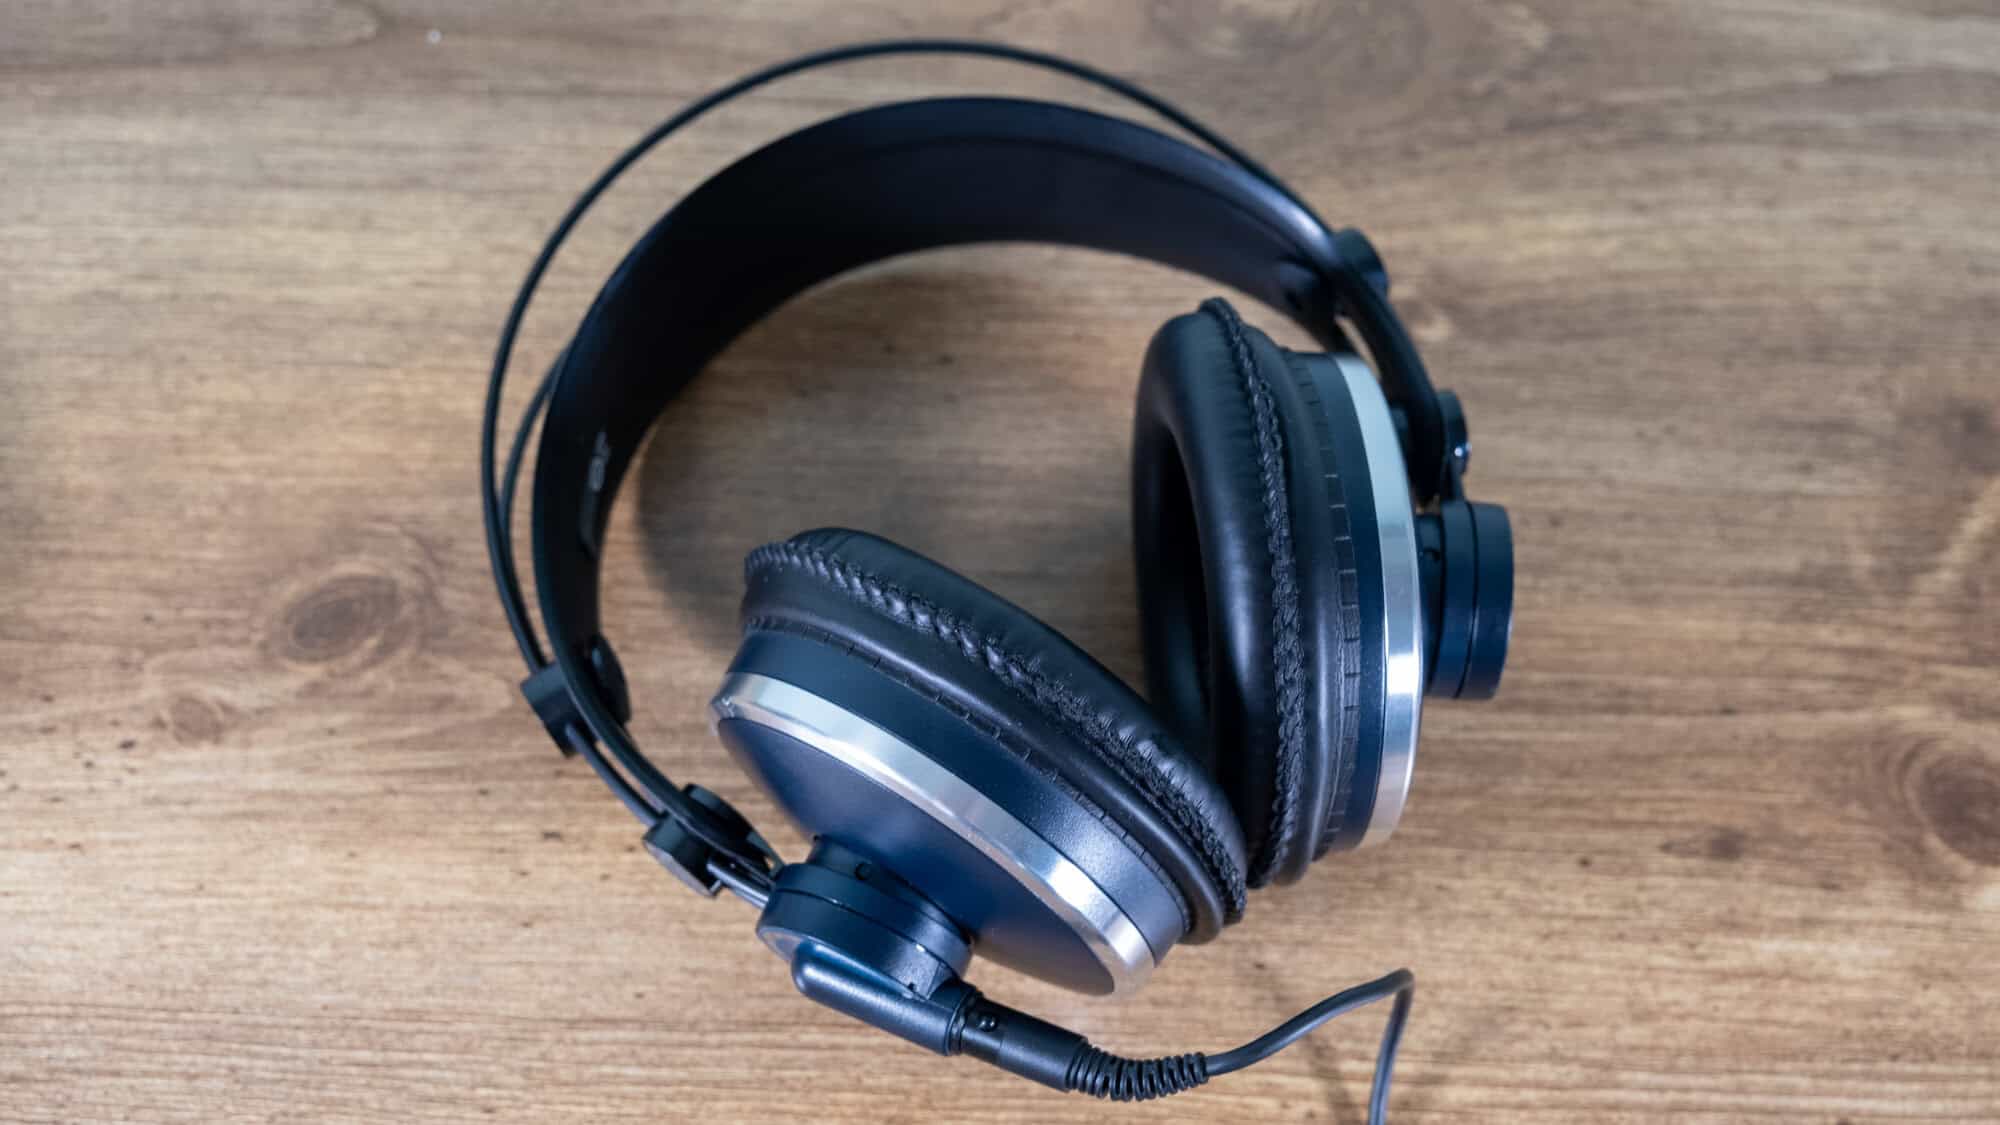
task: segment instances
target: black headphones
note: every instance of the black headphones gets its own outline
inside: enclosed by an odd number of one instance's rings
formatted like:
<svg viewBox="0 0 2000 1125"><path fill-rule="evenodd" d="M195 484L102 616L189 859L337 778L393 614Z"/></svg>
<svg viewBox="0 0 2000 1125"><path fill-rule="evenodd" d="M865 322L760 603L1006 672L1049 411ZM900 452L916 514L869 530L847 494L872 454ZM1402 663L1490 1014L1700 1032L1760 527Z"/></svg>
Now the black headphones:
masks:
<svg viewBox="0 0 2000 1125"><path fill-rule="evenodd" d="M961 980L973 952L1081 992L1134 989L1177 941L1207 942L1244 914L1246 888L1298 879L1320 855L1386 838L1400 817L1411 774L1423 694L1485 698L1496 689L1511 627L1512 554L1505 512L1464 499L1467 429L1455 396L1435 391L1387 296L1388 274L1359 231L1333 231L1273 175L1176 109L1123 81L1051 56L979 42L901 41L823 51L750 75L682 110L625 153L573 204L531 269L505 325L485 405L481 469L488 541L500 594L530 673L522 689L560 748L583 756L646 825L648 850L688 885L709 896L724 886L762 909L757 929L807 996L944 1054L968 1053L1055 1087L1129 1099L1176 1092L1263 1058L1341 1011L1393 994L1371 1111L1379 1119L1413 979L1403 971L1333 997L1236 1052L1128 1061L986 998ZM747 557L742 643L712 704L716 731L735 759L815 843L805 862L784 864L731 806L700 786L675 787L632 744L626 682L599 619L599 548L617 483L665 403L739 332L800 291L856 266L927 247L1026 240L1103 249L1173 265L1250 294L1304 326L1324 352L1281 349L1218 298L1162 327L1143 359L1132 448L1135 550L1150 704L1050 627L936 562L867 533L824 528L758 548ZM502 380L524 309L556 249L594 199L645 150L712 107L785 74L865 56L922 52L989 55L1057 70L1138 101L1205 143L1213 153L1124 120L1057 104L1002 98L953 98L888 104L828 120L765 146L707 180L653 225L612 276L530 404L498 483L494 452ZM533 567L552 660L535 637L511 557L510 508L532 425L545 409L533 483Z"/></svg>

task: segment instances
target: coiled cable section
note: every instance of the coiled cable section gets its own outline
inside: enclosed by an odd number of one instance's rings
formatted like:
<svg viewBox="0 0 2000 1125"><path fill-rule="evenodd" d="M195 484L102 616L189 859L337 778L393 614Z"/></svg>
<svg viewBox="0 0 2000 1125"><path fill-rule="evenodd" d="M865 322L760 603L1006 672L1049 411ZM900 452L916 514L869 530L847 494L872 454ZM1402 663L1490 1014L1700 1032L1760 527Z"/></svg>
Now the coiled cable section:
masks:
<svg viewBox="0 0 2000 1125"><path fill-rule="evenodd" d="M1135 1059L1118 1056L1086 1043L1071 1063L1066 1080L1068 1090L1120 1102L1150 1100L1190 1090L1209 1080L1208 1058L1199 1052L1149 1059Z"/></svg>

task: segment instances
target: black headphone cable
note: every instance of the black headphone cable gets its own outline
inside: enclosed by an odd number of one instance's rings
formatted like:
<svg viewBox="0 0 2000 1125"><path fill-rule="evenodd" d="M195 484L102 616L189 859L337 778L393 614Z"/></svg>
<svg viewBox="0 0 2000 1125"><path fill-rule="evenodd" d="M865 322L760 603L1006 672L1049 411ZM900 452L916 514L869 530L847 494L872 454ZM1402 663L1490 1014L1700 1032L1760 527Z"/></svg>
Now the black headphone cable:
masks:
<svg viewBox="0 0 2000 1125"><path fill-rule="evenodd" d="M1414 975L1401 968L1378 979L1330 996L1247 1044L1211 1056L1199 1052L1148 1059L1125 1058L1097 1049L1082 1037L974 994L956 1043L963 1052L1052 1087L1117 1101L1151 1100L1192 1089L1220 1075L1236 1072L1269 1058L1332 1019L1385 998L1393 998L1373 1073L1368 1118L1370 1125L1383 1125L1391 1076L1414 994Z"/></svg>

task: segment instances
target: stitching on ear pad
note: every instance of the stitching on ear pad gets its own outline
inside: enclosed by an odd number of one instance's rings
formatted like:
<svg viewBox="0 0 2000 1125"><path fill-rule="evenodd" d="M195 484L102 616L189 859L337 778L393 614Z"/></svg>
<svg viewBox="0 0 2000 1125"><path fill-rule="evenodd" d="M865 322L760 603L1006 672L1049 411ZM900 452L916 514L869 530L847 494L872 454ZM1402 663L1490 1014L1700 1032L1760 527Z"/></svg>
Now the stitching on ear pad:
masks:
<svg viewBox="0 0 2000 1125"><path fill-rule="evenodd" d="M1189 943L1206 940L1242 916L1245 889L1243 841L1226 797L1197 761L1185 753L1138 696L1073 644L1017 607L933 561L875 536L823 528L756 549L747 557L743 619L783 618L810 625L875 656L1006 733L1008 748L1090 799L1080 807L1114 819L1125 835L1158 863L1187 900L1190 917Z"/></svg>
<svg viewBox="0 0 2000 1125"><path fill-rule="evenodd" d="M1205 748L1210 768L1231 799L1250 854L1249 885L1293 881L1312 863L1340 807L1342 782L1353 775L1360 651L1359 593L1342 480L1322 451L1321 422L1286 353L1217 298L1162 327L1148 350L1138 392L1133 451L1134 533L1150 698L1187 743Z"/></svg>

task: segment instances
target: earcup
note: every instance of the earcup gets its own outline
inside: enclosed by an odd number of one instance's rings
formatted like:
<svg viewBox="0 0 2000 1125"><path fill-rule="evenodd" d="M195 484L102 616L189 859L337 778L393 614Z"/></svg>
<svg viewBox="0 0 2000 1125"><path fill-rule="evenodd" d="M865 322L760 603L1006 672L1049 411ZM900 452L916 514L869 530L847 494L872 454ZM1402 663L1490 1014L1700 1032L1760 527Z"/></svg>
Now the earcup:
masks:
<svg viewBox="0 0 2000 1125"><path fill-rule="evenodd" d="M1136 854L1174 889L1185 919L1185 940L1205 941L1243 913L1246 851L1227 797L1135 693L1070 642L1017 607L927 558L877 537L827 528L759 548L746 561L747 589L742 609L747 645L758 633L794 631L861 654L905 689L942 703L987 738L982 743L1010 762L969 762L965 773L1024 761L1047 785L1021 802L1103 822L1131 843ZM1093 877L1107 883L1125 876L1108 868Z"/></svg>
<svg viewBox="0 0 2000 1125"><path fill-rule="evenodd" d="M1294 880L1344 832L1371 722L1358 611L1370 574L1357 571L1349 497L1369 486L1340 472L1321 388L1305 365L1316 358L1290 354L1246 324L1220 299L1163 326L1148 350L1138 392L1133 451L1134 535L1150 698L1184 741L1206 753L1208 767L1229 796L1248 849L1250 886Z"/></svg>

